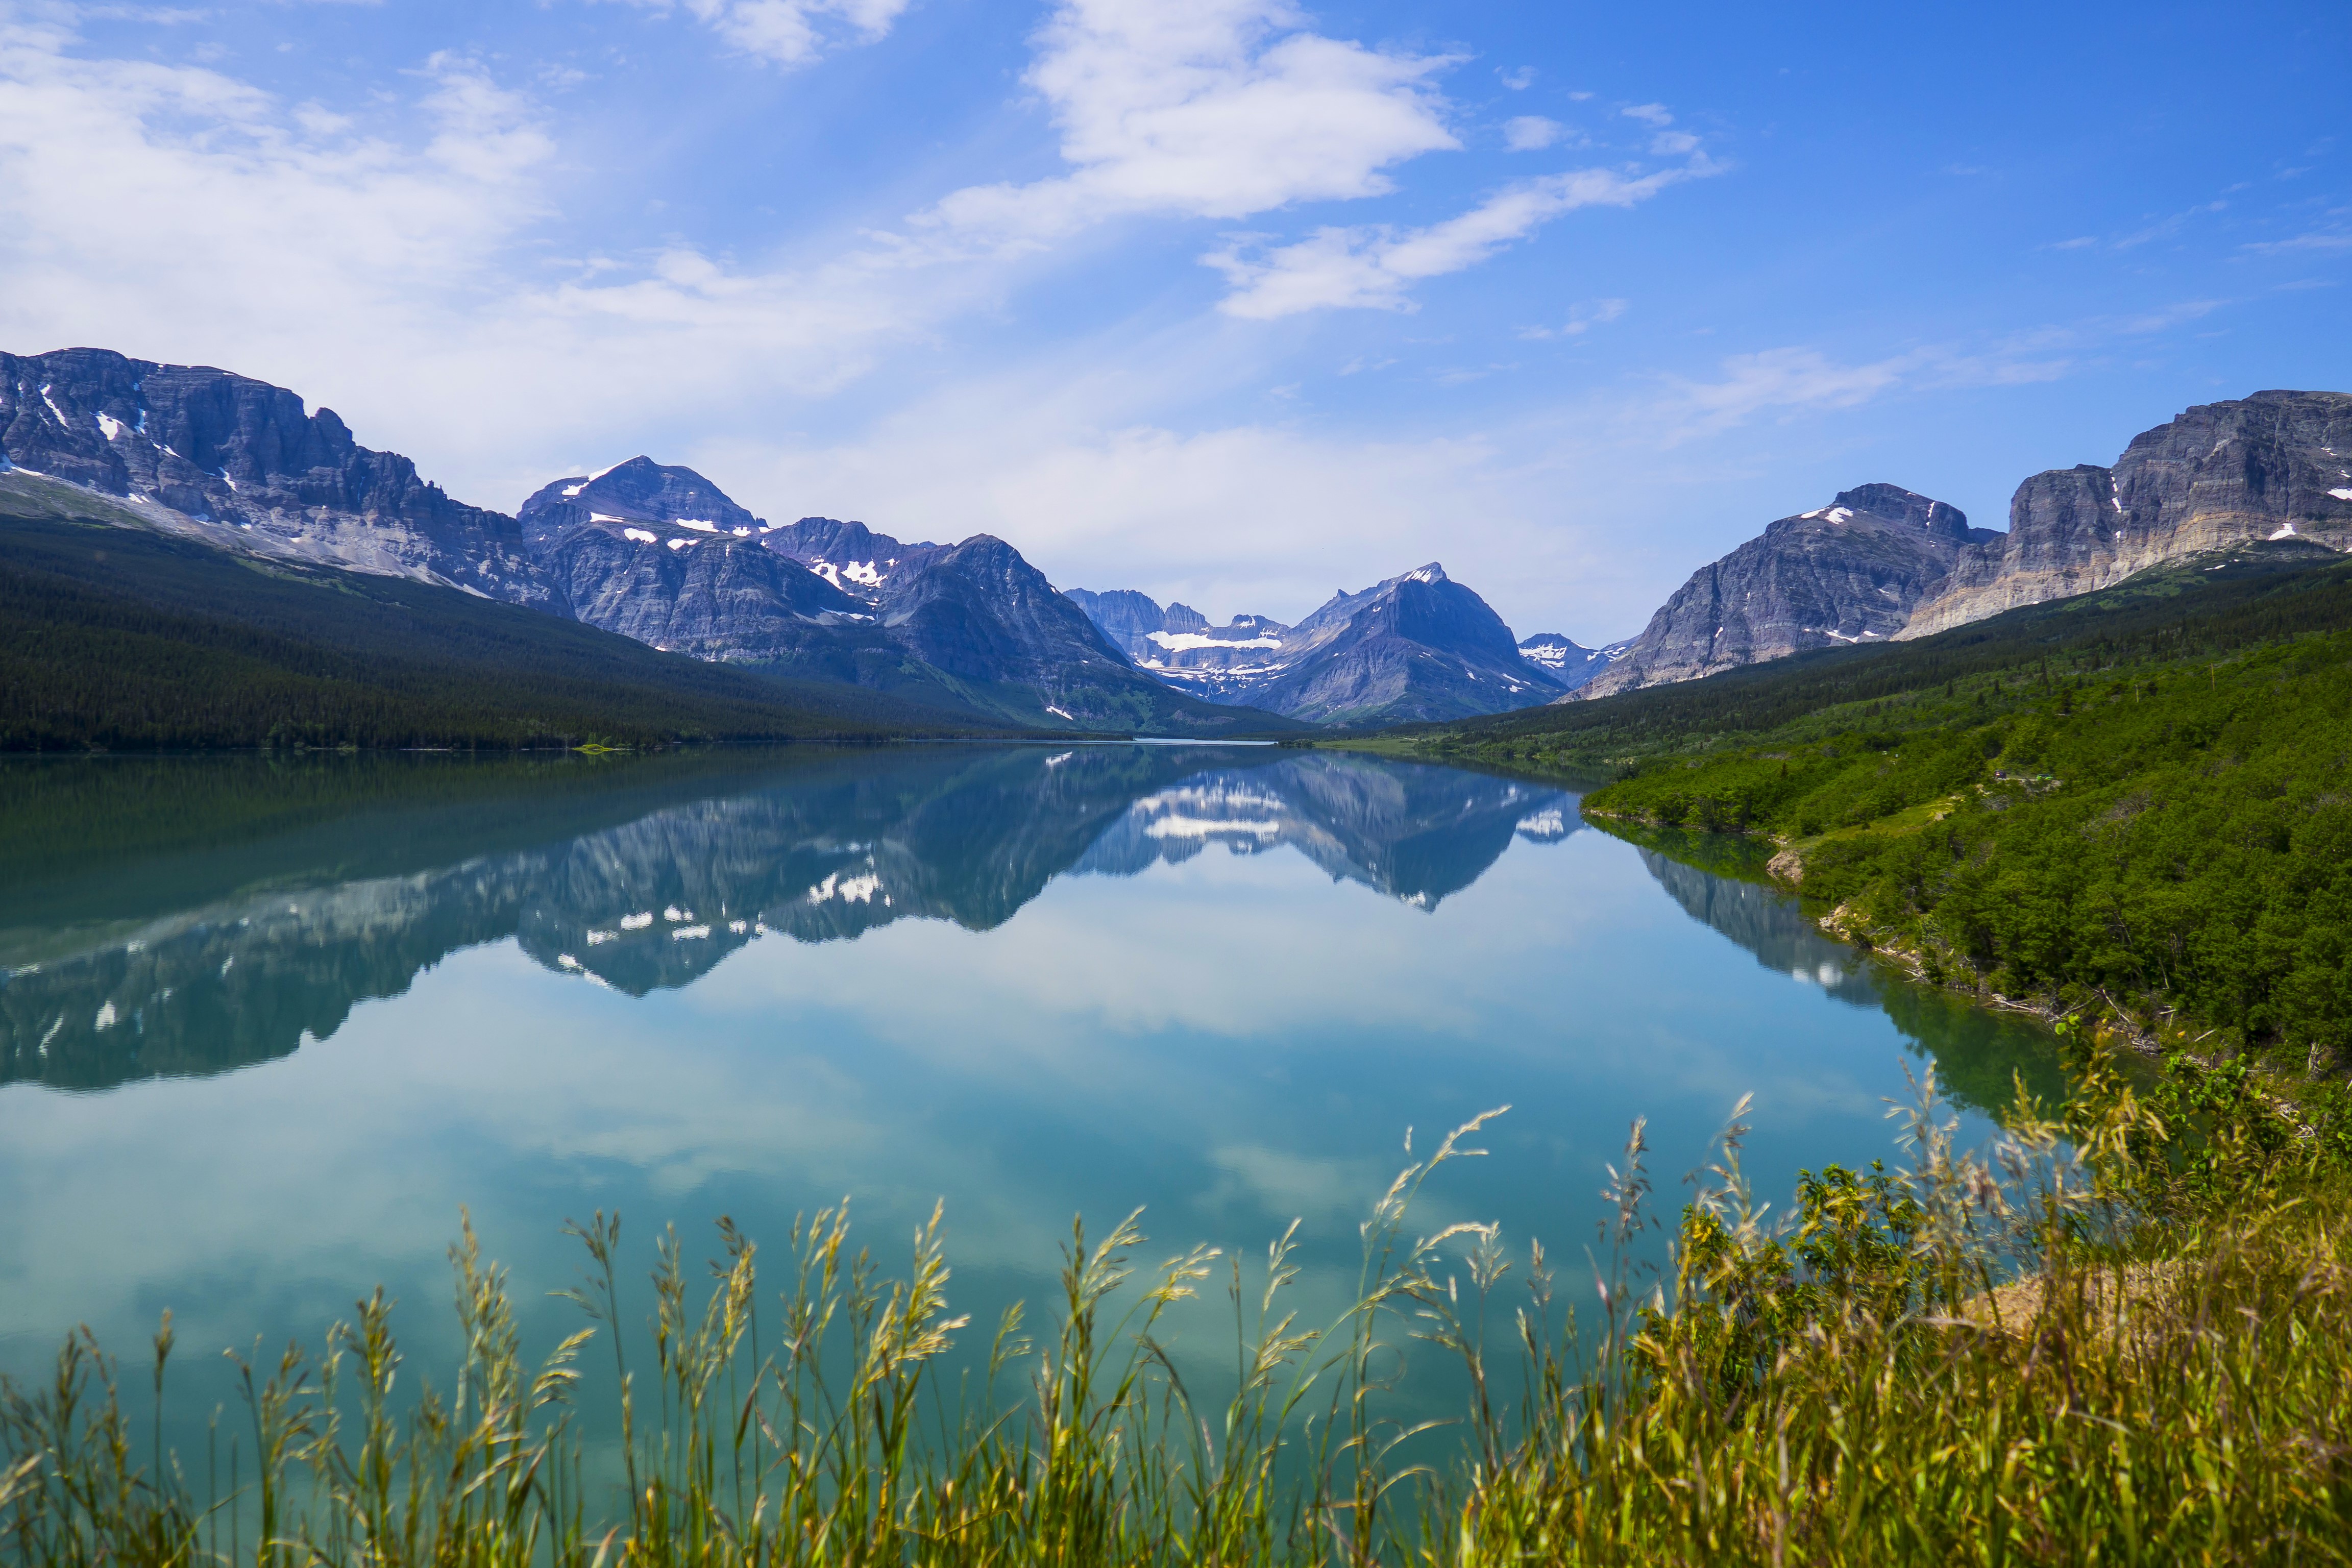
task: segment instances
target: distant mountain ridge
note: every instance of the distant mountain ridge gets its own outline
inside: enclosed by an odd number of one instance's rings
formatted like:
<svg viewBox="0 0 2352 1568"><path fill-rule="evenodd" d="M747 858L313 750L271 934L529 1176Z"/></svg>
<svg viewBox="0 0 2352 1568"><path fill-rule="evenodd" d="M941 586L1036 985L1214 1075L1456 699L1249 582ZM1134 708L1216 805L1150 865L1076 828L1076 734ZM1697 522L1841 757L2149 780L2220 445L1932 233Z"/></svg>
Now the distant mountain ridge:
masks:
<svg viewBox="0 0 2352 1568"><path fill-rule="evenodd" d="M1297 719L1357 727L1471 716L1541 703L1572 688L1558 672L1524 657L1509 629L1479 596L1433 563L1353 594L1342 590L1294 626L1255 615L1236 616L1225 627L1212 627L1198 612L1180 604L1162 608L1140 592L1070 590L1068 595L1144 669L1215 702L1244 702Z"/></svg>
<svg viewBox="0 0 2352 1568"><path fill-rule="evenodd" d="M1557 676L1570 692L1581 688L1625 656L1632 647L1633 638L1587 649L1560 633L1538 633L1519 640L1520 657Z"/></svg>

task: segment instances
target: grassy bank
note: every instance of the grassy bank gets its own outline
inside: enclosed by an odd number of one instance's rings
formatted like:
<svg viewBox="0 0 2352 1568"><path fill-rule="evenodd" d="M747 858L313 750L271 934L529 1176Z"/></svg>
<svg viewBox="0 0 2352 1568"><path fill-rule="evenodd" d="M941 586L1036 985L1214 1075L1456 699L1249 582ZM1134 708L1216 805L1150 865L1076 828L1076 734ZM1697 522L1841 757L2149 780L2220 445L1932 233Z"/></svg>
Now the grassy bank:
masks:
<svg viewBox="0 0 2352 1568"><path fill-rule="evenodd" d="M1634 1265L1654 1206L1638 1123L1604 1201L1597 1302L1536 1248L1469 1224L1423 1234L1413 1210L1478 1131L1475 1121L1405 1170L1369 1212L1358 1303L1330 1323L1294 1316L1288 1237L1248 1262L1198 1250L1141 1270L1134 1221L1097 1240L1074 1232L1051 1314L975 1326L955 1314L940 1226L920 1232L906 1272L886 1278L829 1213L794 1229L776 1283L754 1244L722 1224L709 1284L696 1286L674 1236L659 1243L648 1299L612 1218L577 1227L589 1261L582 1332L533 1358L523 1354L502 1275L467 1240L453 1251L466 1358L416 1394L380 1294L324 1344L245 1369L246 1406L203 1461L163 1451L144 1407L170 1394L170 1324L134 1373L80 1342L65 1347L53 1382L0 1398L0 1543L22 1563L2321 1563L2352 1556L2352 1262L2345 1138L2298 1134L2237 1078L2182 1064L2147 1095L2082 1045L2074 1100L2053 1111L2021 1096L1997 1149L1962 1152L1929 1088L1906 1113L1908 1169L1804 1174L1795 1215L1773 1224L1740 1169L1738 1112L1658 1274ZM1390 1412L1398 1346L1457 1359L1470 1394L1435 1465L1415 1464ZM1158 1338L1171 1302L1213 1290L1233 1300L1236 1394L1196 1403ZM652 1360L621 1369L622 1479L593 1483L568 1402L583 1356L617 1356L650 1316ZM950 1343L973 1335L992 1345L980 1376L950 1389L937 1369Z"/></svg>

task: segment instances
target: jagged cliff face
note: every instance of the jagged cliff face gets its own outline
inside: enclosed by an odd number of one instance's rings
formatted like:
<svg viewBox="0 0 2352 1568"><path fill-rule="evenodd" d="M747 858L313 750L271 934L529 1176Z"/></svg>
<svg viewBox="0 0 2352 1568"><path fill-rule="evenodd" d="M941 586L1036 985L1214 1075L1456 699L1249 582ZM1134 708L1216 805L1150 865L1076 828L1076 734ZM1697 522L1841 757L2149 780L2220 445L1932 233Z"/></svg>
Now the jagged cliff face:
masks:
<svg viewBox="0 0 2352 1568"><path fill-rule="evenodd" d="M1655 615L1622 657L1573 694L1591 698L1653 684L1690 679L1811 648L1892 638L1908 624L1916 605L1938 591L1966 547L2000 536L1969 527L1963 512L1944 503L1888 484L1872 484L1839 493L1830 505L1768 524L1764 533L1695 574Z"/></svg>
<svg viewBox="0 0 2352 1568"><path fill-rule="evenodd" d="M408 458L360 447L331 409L309 415L294 393L220 370L132 360L110 350L71 349L36 356L0 355L0 452L10 465L85 486L155 510L158 522L257 553L279 554L464 587L512 602L544 606L548 590L513 518L457 501L419 477Z"/></svg>
<svg viewBox="0 0 2352 1568"><path fill-rule="evenodd" d="M1129 591L1069 594L1108 635L1124 638L1137 664L1172 685L1218 702L1244 703L1310 721L1358 725L1439 721L1540 704L1568 688L1553 670L1526 658L1506 625L1475 592L1449 578L1435 563L1354 594L1342 591L1294 626L1256 616L1237 616L1225 627L1212 627L1194 611L1175 604L1163 612L1147 596Z"/></svg>
<svg viewBox="0 0 2352 1568"><path fill-rule="evenodd" d="M1919 637L2018 607L2103 589L2150 566L2253 540L2304 538L2339 551L2352 549L2352 396L2332 393L2273 391L2241 400L2192 407L2170 423L2137 436L2112 468L2086 465L2039 474L2022 483L2011 502L2010 531L1965 549L1940 590L1920 605L1900 635Z"/></svg>

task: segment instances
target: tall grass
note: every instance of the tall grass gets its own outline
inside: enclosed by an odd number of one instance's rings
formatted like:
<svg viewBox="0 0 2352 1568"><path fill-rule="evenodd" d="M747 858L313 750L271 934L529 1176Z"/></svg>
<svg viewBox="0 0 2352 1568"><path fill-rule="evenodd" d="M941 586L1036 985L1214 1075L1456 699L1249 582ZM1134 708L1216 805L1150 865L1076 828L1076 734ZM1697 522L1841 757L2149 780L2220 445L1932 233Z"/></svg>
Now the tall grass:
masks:
<svg viewBox="0 0 2352 1568"><path fill-rule="evenodd" d="M2352 1187L2336 1144L2304 1135L2245 1082L2187 1067L2149 1096L2086 1048L2069 1104L2050 1110L2022 1090L1993 1150L1960 1152L1929 1078L1903 1115L1907 1169L1803 1173L1794 1213L1776 1222L1739 1165L1745 1101L1675 1226L1663 1271L1639 1265L1655 1215L1641 1125L1611 1175L1590 1309L1580 1320L1540 1245L1516 1253L1485 1224L1414 1234L1414 1203L1492 1112L1409 1164L1370 1208L1355 1302L1330 1322L1304 1324L1294 1310L1296 1224L1257 1260L1196 1249L1141 1268L1137 1215L1096 1238L1074 1225L1053 1310L1034 1337L1018 1307L993 1327L986 1357L951 1386L942 1355L975 1328L952 1311L940 1215L918 1230L906 1272L886 1277L835 1208L793 1226L775 1290L753 1242L722 1221L709 1282L694 1284L674 1231L657 1239L649 1304L626 1289L618 1218L580 1224L586 1325L536 1363L525 1361L505 1278L467 1230L453 1251L464 1352L443 1383L411 1392L380 1290L310 1354L241 1361L242 1421L194 1466L163 1444L170 1321L152 1349L152 1430L127 1415L121 1367L85 1334L64 1345L52 1380L0 1394L0 1541L23 1563L541 1564L2335 1563L2352 1557ZM1230 1298L1236 1359L1230 1397L1195 1396L1162 1339L1169 1308L1212 1289ZM1443 1433L1402 1418L1395 1357L1416 1340L1459 1363L1466 1403ZM570 1405L583 1354L610 1352L619 1383L617 1479L607 1479ZM631 1366L626 1347L650 1309L651 1364Z"/></svg>

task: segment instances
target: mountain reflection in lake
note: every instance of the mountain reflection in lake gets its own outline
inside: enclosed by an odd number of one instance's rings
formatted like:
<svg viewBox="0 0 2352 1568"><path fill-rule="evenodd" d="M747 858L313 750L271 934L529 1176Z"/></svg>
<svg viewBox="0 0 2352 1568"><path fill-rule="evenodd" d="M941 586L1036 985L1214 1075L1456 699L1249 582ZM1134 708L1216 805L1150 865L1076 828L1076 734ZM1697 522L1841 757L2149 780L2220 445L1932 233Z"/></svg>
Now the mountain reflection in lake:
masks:
<svg viewBox="0 0 2352 1568"><path fill-rule="evenodd" d="M1357 1222L1402 1160L1401 1138L1508 1102L1483 1160L1455 1168L1428 1219L1487 1218L1577 1254L1631 1117L1648 1114L1666 1205L1739 1093L1758 1093L1748 1166L1767 1194L1786 1193L1799 1166L1891 1154L1885 1103L1923 1056L1979 1104L2006 1099L2011 1069L2048 1070L2038 1034L1884 976L1771 890L1581 826L1570 792L1455 769L1271 747L931 747L853 752L719 752L613 761L83 761L11 763L0 827L0 1371L25 1373L81 1321L126 1348L170 1305L185 1345L318 1331L378 1279L415 1305L410 1329L430 1332L444 1247L467 1204L491 1252L514 1266L534 1328L569 1326L537 1293L573 1277L561 1222L618 1205L636 1236L727 1215L779 1241L795 1214L849 1194L880 1242L945 1198L960 1310L1039 1297L1073 1212L1103 1225L1142 1205L1157 1256L1202 1239L1255 1251L1295 1215L1306 1221L1308 1297L1328 1306L1352 1279Z"/></svg>

